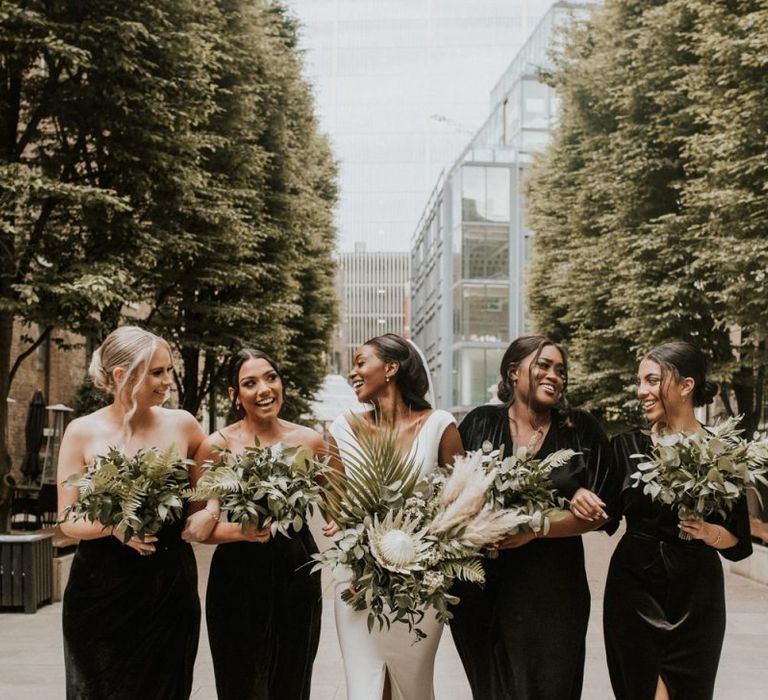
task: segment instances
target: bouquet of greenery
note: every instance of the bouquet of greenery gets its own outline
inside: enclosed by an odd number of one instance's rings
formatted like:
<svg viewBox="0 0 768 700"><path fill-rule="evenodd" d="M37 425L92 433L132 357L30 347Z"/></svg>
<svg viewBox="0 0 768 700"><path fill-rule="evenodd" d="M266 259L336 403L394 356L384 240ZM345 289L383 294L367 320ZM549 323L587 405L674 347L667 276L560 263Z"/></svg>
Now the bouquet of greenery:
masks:
<svg viewBox="0 0 768 700"><path fill-rule="evenodd" d="M483 459L486 469L495 471L496 475L490 492L491 502L495 509L506 509L516 513L520 518L520 524L508 533L530 532L548 534L551 522L560 519L564 513L565 499L556 497L551 478L551 471L562 466L578 453L570 449L558 450L541 459L530 456L527 447L519 447L511 456L503 458L503 450L494 450L490 442L485 442L482 449Z"/></svg>
<svg viewBox="0 0 768 700"><path fill-rule="evenodd" d="M636 454L631 457L641 460L631 477L634 487L643 486L643 492L654 500L676 508L680 521L689 518L700 519L717 512L724 519L749 486L759 482L768 487L765 464L768 460L768 438L756 436L754 441L748 442L740 435L744 432L737 427L740 417L734 417L720 422L713 427L703 428L693 433L659 433L650 455ZM680 531L679 537L686 540L692 539L688 533Z"/></svg>
<svg viewBox="0 0 768 700"><path fill-rule="evenodd" d="M260 530L269 528L273 537L278 533L289 537L291 528L296 532L300 531L306 522L307 514L311 515L322 499L321 479L328 470L325 462L314 459L312 454L303 447L286 448L282 446L262 447L257 443L253 446L247 447L243 453L236 455L227 450L221 450L216 461L205 465L205 470L195 487L184 493L191 500L219 499L221 510L226 514L229 521L239 523L244 532L250 525Z"/></svg>
<svg viewBox="0 0 768 700"><path fill-rule="evenodd" d="M428 608L433 608L439 620L446 621L453 617L447 606L459 601L449 590L456 579L484 583L481 548L499 539L521 521L516 514L494 510L488 503L488 491L495 477L495 471L487 472L478 453L457 458L452 469L438 470L427 480L420 480L418 467L411 456L403 455L396 444L396 435L391 431L370 428L357 421L359 446L344 454L345 475L334 474L326 487L326 511L340 527L330 548L313 556L319 563L314 567L330 566L335 580L351 584L340 594L343 600L357 610L368 610L369 632L377 622L380 630L396 622L406 623L418 640L426 636L418 626Z"/></svg>
<svg viewBox="0 0 768 700"><path fill-rule="evenodd" d="M74 520L83 519L103 524L105 528L112 527L125 543L135 535L141 538L158 533L164 524L179 520L183 510L182 492L189 486L187 466L189 460L180 459L173 445L163 451L152 449L141 449L132 457L128 457L122 452L112 447L105 456L97 456L84 474L75 474L64 480L66 485L78 487L80 493L78 501L66 508L66 514Z"/></svg>

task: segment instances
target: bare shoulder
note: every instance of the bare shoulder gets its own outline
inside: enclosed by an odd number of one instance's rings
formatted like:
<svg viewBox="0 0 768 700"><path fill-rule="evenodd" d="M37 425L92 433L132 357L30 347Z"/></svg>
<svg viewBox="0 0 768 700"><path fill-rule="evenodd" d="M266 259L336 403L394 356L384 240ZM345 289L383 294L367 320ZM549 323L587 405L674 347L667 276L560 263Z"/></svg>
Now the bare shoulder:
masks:
<svg viewBox="0 0 768 700"><path fill-rule="evenodd" d="M205 443L212 448L227 448L230 442L236 439L236 427L239 422L227 426L206 436Z"/></svg>
<svg viewBox="0 0 768 700"><path fill-rule="evenodd" d="M325 450L325 443L321 435L316 431L309 427L285 421L281 421L285 432L285 442L292 445L299 445L308 449L315 453Z"/></svg>
<svg viewBox="0 0 768 700"><path fill-rule="evenodd" d="M92 413L78 417L69 422L65 431L65 436L71 440L76 440L84 438L89 438L106 430L109 426L108 414L106 408L102 408Z"/></svg>
<svg viewBox="0 0 768 700"><path fill-rule="evenodd" d="M199 423L193 415L187 411L182 409L175 409L159 407L156 410L163 421L171 422L186 428L192 428L195 426L199 426Z"/></svg>

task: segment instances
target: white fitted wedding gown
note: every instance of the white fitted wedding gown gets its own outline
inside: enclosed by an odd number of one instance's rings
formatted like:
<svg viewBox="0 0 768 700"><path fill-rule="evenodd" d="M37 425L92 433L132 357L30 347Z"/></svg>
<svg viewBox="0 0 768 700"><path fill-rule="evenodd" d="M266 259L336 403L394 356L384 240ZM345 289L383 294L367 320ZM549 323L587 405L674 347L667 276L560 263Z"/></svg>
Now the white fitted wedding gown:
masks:
<svg viewBox="0 0 768 700"><path fill-rule="evenodd" d="M379 632L377 624L369 634L367 626L368 611L357 611L341 600L340 594L348 584L337 584L335 599L335 620L345 668L348 700L381 700L383 692L385 673L389 674L393 700L434 700L433 673L435 656L442 632L443 625L437 621L434 610L430 610L418 625L428 636L415 644L416 637L404 623L397 622ZM445 429L456 420L444 410L435 410L424 422L411 449L422 475L427 474L437 466L439 444ZM330 432L339 447L343 462L344 451L359 445L346 417L342 415L330 426Z"/></svg>

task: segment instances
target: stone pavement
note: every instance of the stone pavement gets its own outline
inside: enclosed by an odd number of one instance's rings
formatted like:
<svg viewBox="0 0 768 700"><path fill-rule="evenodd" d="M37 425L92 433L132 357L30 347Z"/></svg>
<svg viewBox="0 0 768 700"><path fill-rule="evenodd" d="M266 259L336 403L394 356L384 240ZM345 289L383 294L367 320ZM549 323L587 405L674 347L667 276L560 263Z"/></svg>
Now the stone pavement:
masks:
<svg viewBox="0 0 768 700"><path fill-rule="evenodd" d="M0 700L64 700L64 674L60 626L61 602L41 608L35 615L0 614ZM728 618L726 635L715 697L720 700L763 700L768 697L768 588L726 571ZM583 699L588 700L608 700L612 697L605 666L601 627L603 585L609 558L617 539L598 534L586 535L587 567L593 599L591 616L587 639L587 658ZM345 700L343 669L335 633L330 582L326 576L324 583L325 606L323 614L320 647L314 668L312 700ZM470 700L470 692L448 630L445 631L437 657L435 680L437 700ZM193 698L197 700L215 700L215 689L204 621L196 668ZM200 572L200 592L203 597L212 547L200 545L196 549Z"/></svg>

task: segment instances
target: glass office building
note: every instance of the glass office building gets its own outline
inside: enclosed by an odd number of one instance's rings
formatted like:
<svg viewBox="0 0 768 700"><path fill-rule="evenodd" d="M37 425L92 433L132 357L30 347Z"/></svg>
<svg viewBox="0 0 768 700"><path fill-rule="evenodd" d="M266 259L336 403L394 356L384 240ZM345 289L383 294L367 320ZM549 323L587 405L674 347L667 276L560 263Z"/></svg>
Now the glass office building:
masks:
<svg viewBox="0 0 768 700"><path fill-rule="evenodd" d="M369 339L385 333L406 334L409 318L410 257L408 253L386 252L366 252L363 245L358 243L356 252L340 253L338 260L338 286L341 298L341 323L338 332L339 357L336 372L346 376L350 369L356 348Z"/></svg>
<svg viewBox="0 0 768 700"><path fill-rule="evenodd" d="M454 161L487 115L487 95L495 80L553 2L549 0L287 0L301 24L301 47L305 52L306 74L314 89L321 126L329 134L340 168L340 198L337 216L341 251L352 250L356 241L365 241L368 251L408 251L411 234L439 172Z"/></svg>
<svg viewBox="0 0 768 700"><path fill-rule="evenodd" d="M526 262L530 256L532 232L526 227L524 181L532 153L545 145L557 115L557 97L539 78L541 69L550 64L550 50L558 37L557 27L574 20L587 10L582 2L557 2L552 6L497 83L491 94L491 114L454 164L437 182L412 240L412 328L414 340L424 348L434 377L439 406L461 415L474 406L493 400L502 353L512 339L530 330L524 296Z"/></svg>

